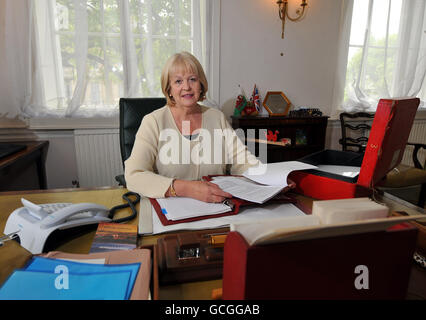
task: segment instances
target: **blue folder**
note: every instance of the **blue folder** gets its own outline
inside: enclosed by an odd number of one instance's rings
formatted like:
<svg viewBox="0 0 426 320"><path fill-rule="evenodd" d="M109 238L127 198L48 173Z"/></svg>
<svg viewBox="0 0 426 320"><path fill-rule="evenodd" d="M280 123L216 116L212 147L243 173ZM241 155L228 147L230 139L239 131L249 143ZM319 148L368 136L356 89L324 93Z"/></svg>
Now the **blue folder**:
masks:
<svg viewBox="0 0 426 320"><path fill-rule="evenodd" d="M125 271L102 273L80 274L68 274L68 288L62 288L57 285L60 274L49 272L45 272L21 270L16 270L8 279L0 290L0 300L121 300L125 299L127 292L127 288L131 272Z"/></svg>
<svg viewBox="0 0 426 320"><path fill-rule="evenodd" d="M104 272L123 271L130 271L131 273L130 280L127 285L126 298L124 299L129 299L133 289L134 283L140 267L140 263L107 265L101 264L95 264L76 262L58 259L54 259L41 257L36 257L31 259L25 268L25 270L32 271L42 271L55 273L55 268L59 265L63 265L67 267L70 274L88 274Z"/></svg>
<svg viewBox="0 0 426 320"><path fill-rule="evenodd" d="M65 267L69 275L69 282L71 287L71 281L75 281L73 288L78 292L82 293L81 297L70 294L65 294L65 299L102 299L102 291L107 291L116 290L117 287L124 287L125 291L124 299L129 299L140 267L140 263L107 265L92 264L68 261L66 260L35 257L28 263L26 267L10 279L20 286L14 289L20 291L23 288L30 291L43 283L43 281L51 281L51 278L56 279L60 274L61 270ZM30 272L36 278L27 285L20 284L21 278L28 278L25 272ZM62 299L62 297L55 297L55 293L60 294L54 286L55 290L46 295L46 299ZM115 280L113 276L119 272L125 273L129 277L123 282L122 275ZM6 298L10 296L4 292L7 290L11 290L12 286L7 286L7 289L1 289L2 294L0 297ZM27 299L45 299L43 296L32 298L30 292ZM107 292L105 299L116 299L116 297L110 297ZM24 299L28 296L24 293L23 297L14 299ZM90 276L98 276L93 278L93 282ZM91 280L81 281L83 278ZM58 266L62 266L55 272ZM79 288L80 285L84 285L84 287ZM99 292L89 292L94 290ZM105 279L101 278L103 274ZM111 286L111 290L108 286Z"/></svg>

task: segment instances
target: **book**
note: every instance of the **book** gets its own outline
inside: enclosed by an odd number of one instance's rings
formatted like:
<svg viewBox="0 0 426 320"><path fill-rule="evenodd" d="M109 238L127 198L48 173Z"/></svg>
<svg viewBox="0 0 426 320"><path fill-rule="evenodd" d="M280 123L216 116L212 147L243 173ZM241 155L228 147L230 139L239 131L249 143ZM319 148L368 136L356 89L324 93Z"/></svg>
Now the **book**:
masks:
<svg viewBox="0 0 426 320"><path fill-rule="evenodd" d="M317 201L316 207L321 207L321 209L315 209L316 214L302 216L278 218L269 220L259 221L255 224L241 223L235 223L230 226L231 231L237 231L243 236L249 245L262 245L300 240L317 239L321 238L385 230L397 224L411 220L424 219L424 215L416 215L400 217L392 217L388 216L388 208L384 209L382 204L375 204L367 198L358 198L354 199L349 199ZM335 202L334 209L332 203ZM325 202L320 205L319 202Z"/></svg>
<svg viewBox="0 0 426 320"><path fill-rule="evenodd" d="M318 217L322 224L328 224L352 221L357 221L369 219L378 219L387 217L389 214L389 208L370 199L371 198L363 197L365 198L341 199L333 200L313 201L312 211L312 215Z"/></svg>
<svg viewBox="0 0 426 320"><path fill-rule="evenodd" d="M137 225L122 224L114 223L99 223L90 251L90 253L103 252L117 250L128 250L135 249L137 245Z"/></svg>
<svg viewBox="0 0 426 320"><path fill-rule="evenodd" d="M307 145L307 135L305 131L306 130L300 129L296 129L296 140L295 138L296 145Z"/></svg>

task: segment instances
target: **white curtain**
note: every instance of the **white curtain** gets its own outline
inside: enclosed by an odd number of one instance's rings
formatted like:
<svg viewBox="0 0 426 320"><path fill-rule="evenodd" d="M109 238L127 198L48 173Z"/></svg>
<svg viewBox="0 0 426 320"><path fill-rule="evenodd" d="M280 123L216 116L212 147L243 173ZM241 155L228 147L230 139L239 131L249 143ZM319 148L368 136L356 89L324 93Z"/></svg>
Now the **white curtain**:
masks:
<svg viewBox="0 0 426 320"><path fill-rule="evenodd" d="M426 28L426 0L343 0L340 27L340 44L333 100L333 117L342 111L374 111L380 98L405 97L419 97L424 101L426 93L425 77L426 73L426 36L424 32Z"/></svg>
<svg viewBox="0 0 426 320"><path fill-rule="evenodd" d="M184 50L193 52L205 69L209 82L209 88L206 104L217 106L218 92L217 60L218 42L212 33L218 32L220 0L192 0L187 1L175 0L165 2L167 7L159 9L157 0L147 0L138 2L126 0L71 0L64 6L64 1L46 0L1 0L5 2L4 19L4 38L0 38L7 54L0 58L10 74L9 92L14 98L9 101L21 116L28 117L107 117L118 114L118 98L125 97L162 96L159 75L166 58L175 52ZM162 24L157 22L161 17L168 20L172 30L166 30ZM73 50L64 49L63 43L68 43ZM111 10L107 12L99 9L107 6ZM97 51L92 48L96 47L103 49Z"/></svg>
<svg viewBox="0 0 426 320"><path fill-rule="evenodd" d="M42 76L40 68L40 59L37 40L37 35L33 27L35 22L33 12L35 2L31 1L16 0L18 1L6 1L2 3L2 10L0 10L2 16L0 56L2 71L2 80L0 83L2 95L2 110L7 110L6 114L13 116L30 112L30 108L42 107L44 99L42 87Z"/></svg>

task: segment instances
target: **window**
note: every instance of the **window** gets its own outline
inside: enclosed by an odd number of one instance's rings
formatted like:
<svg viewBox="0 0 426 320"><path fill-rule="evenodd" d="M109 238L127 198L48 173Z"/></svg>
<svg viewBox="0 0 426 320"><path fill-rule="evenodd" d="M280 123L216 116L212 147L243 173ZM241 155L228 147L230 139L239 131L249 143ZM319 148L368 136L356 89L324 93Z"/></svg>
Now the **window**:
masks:
<svg viewBox="0 0 426 320"><path fill-rule="evenodd" d="M207 1L181 0L38 0L36 4L36 15L38 38L45 104L44 113L72 116L103 115L116 113L120 97L162 96L160 81L161 70L167 58L176 52L185 50L194 53L202 63L203 59L195 53L203 52L201 48L201 37L197 37L204 17L200 12L200 4Z"/></svg>
<svg viewBox="0 0 426 320"><path fill-rule="evenodd" d="M422 100L426 100L426 32L426 5L424 0L417 1L391 0L353 0L352 19L350 30L349 45L347 54L346 77L345 81L343 109L350 110L363 110L374 111L380 98L416 96Z"/></svg>

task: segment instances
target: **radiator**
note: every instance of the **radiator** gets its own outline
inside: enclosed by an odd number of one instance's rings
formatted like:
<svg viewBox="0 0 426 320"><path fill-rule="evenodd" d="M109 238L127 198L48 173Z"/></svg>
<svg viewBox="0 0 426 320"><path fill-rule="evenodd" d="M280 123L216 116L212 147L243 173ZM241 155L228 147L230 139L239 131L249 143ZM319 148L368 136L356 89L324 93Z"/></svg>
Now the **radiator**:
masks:
<svg viewBox="0 0 426 320"><path fill-rule="evenodd" d="M77 167L80 187L90 187L113 186L119 185L115 180L115 176L123 173L123 169L120 151L119 140L119 133L118 129L83 129L74 131Z"/></svg>

